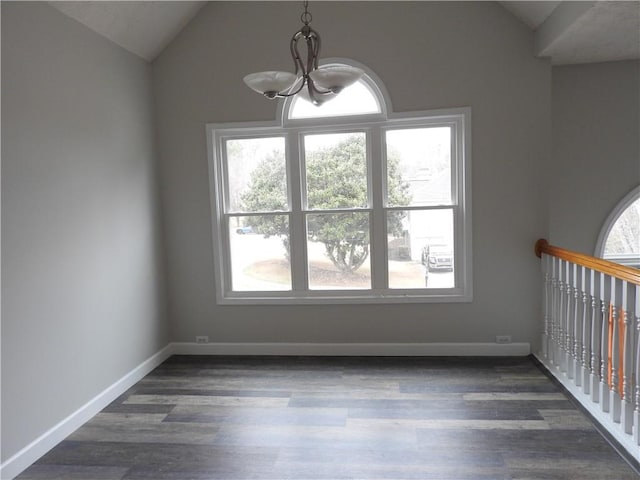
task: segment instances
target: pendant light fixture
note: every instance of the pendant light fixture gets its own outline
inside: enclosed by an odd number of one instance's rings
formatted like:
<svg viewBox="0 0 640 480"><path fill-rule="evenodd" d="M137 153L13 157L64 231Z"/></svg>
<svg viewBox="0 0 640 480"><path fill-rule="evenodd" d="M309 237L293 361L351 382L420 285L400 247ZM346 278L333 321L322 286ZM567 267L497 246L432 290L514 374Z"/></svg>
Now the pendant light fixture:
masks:
<svg viewBox="0 0 640 480"><path fill-rule="evenodd" d="M289 97L299 94L317 106L334 97L346 87L356 82L363 75L363 71L357 68L345 65L335 66L318 66L319 55L321 43L320 36L310 25L312 16L308 9L308 1L304 0L304 11L300 16L303 26L293 36L290 42L290 50L295 66L294 73L279 71L268 71L253 73L244 77L244 81L248 87L270 99ZM306 59L301 57L298 45L302 40L306 45Z"/></svg>

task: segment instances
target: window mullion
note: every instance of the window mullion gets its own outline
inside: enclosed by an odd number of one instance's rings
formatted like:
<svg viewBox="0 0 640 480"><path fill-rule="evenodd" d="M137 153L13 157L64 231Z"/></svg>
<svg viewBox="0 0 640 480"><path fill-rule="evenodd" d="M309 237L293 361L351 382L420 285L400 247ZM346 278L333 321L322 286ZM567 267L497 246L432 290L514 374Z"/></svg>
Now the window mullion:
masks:
<svg viewBox="0 0 640 480"><path fill-rule="evenodd" d="M384 207L384 178L385 170L383 166L383 143L381 138L383 134L379 126L375 126L368 133L367 147L369 167L369 173L368 177L372 212L371 221L371 240L370 244L372 279L372 290L386 289L388 285L386 235L386 221Z"/></svg>
<svg viewBox="0 0 640 480"><path fill-rule="evenodd" d="M299 292L308 290L308 278L306 270L306 246L305 219L302 210L302 183L301 158L301 146L299 140L299 136L297 131L289 131L287 138L287 147L286 151L289 176L289 180L288 189L291 213L290 218L290 240L289 244L290 252L290 259L292 272L292 290Z"/></svg>

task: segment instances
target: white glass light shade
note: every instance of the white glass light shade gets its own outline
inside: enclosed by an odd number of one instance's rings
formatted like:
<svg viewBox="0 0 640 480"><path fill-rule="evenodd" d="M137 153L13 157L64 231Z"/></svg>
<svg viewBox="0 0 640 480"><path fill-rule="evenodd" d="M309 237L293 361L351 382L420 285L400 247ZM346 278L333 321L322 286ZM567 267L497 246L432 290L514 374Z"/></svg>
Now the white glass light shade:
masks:
<svg viewBox="0 0 640 480"><path fill-rule="evenodd" d="M364 72L360 69L349 66L323 66L309 73L309 75L316 86L322 89L335 91L336 93L359 80Z"/></svg>
<svg viewBox="0 0 640 480"><path fill-rule="evenodd" d="M242 79L248 87L257 92L263 94L275 94L289 90L296 81L297 77L293 73L280 71L266 71L249 74Z"/></svg>

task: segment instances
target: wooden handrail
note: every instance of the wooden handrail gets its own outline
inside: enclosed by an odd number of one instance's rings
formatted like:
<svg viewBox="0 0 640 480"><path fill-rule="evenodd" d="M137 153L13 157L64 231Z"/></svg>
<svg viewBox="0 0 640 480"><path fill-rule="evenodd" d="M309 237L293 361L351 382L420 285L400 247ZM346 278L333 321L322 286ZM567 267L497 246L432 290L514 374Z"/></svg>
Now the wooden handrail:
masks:
<svg viewBox="0 0 640 480"><path fill-rule="evenodd" d="M626 281L640 286L640 270L609 261L599 258L550 245L546 239L539 239L535 245L535 253L539 258L544 253L591 269Z"/></svg>

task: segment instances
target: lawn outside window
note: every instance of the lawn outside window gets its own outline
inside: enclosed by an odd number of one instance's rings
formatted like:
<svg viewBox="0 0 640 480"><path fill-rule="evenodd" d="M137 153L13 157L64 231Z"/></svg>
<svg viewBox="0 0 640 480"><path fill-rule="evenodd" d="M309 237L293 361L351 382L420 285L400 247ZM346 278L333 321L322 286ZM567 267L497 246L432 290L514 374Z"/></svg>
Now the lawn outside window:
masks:
<svg viewBox="0 0 640 480"><path fill-rule="evenodd" d="M207 124L217 299L220 304L459 302L471 300L470 108L394 114L387 113L386 94L374 74L365 68L366 73L360 81L320 108L296 97L281 102L280 120L271 123Z"/></svg>

